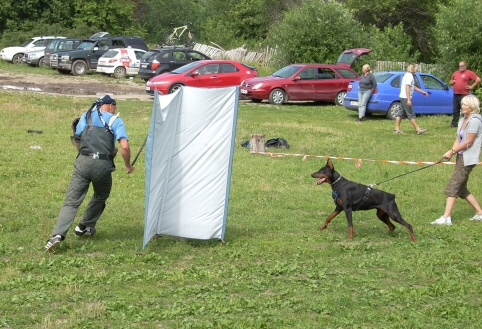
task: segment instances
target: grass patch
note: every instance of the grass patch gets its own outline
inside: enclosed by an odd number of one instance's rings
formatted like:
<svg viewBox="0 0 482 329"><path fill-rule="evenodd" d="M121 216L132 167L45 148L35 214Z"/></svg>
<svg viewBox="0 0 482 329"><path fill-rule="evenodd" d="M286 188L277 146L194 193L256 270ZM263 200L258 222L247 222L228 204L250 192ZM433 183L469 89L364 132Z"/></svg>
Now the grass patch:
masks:
<svg viewBox="0 0 482 329"><path fill-rule="evenodd" d="M413 226L418 241L411 244L408 232L399 226L392 235L371 211L354 213L355 239L347 240L347 225L343 214L336 218L324 232L317 229L334 207L329 186L317 186L310 174L325 164L326 159L253 155L239 145L252 134L261 133L268 138L283 137L291 144L290 153L383 160L437 161L453 142L455 131L448 128L450 118L446 116L424 116L418 118L419 124L430 131L418 137L406 121L401 124L407 135L393 135L394 122L373 115L360 124L355 123L356 113L332 105L292 104L276 106L240 102L225 245L214 241L183 240L167 237L151 241L141 254L144 219L144 157L139 157L134 174L126 175L122 169L114 172L114 186L105 211L97 226L98 234L91 238L76 238L72 232L54 255L45 254L42 249L54 225L70 178L75 152L69 140L71 120L85 111L94 99L49 96L36 94L0 91L0 172L2 183L0 194L0 251L2 274L0 278L0 328L234 328L471 328L481 317L481 258L479 250L482 233L481 223L469 222L473 210L460 200L455 207L452 227L435 227L429 223L442 214L445 202L444 189L454 167L440 165L384 183L379 188L396 194L401 214ZM353 161L334 160L335 167L344 177L365 184L376 183L421 167L365 161L359 169ZM118 100L118 109L126 123L133 153L137 152L148 132L152 102ZM473 171L469 187L476 196L482 199L481 170L478 166ZM42 130L43 134L28 134L27 129Z"/></svg>

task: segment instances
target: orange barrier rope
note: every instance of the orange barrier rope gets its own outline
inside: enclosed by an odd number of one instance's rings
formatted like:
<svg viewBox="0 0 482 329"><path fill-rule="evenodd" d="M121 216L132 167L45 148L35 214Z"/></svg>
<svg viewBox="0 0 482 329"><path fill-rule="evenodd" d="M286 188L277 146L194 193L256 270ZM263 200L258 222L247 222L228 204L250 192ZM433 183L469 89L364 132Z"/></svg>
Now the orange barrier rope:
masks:
<svg viewBox="0 0 482 329"><path fill-rule="evenodd" d="M306 161L309 158L321 158L343 160L352 160L357 161L356 167L360 167L363 161L370 162L377 162L397 164L422 165L428 165L435 164L438 162L418 161L391 160L385 160L365 159L348 157L330 156L321 155L305 154L292 154L284 153L262 152L249 152L252 154L257 154L268 155L272 157L302 157L302 161ZM455 162L446 161L448 162L439 162L439 164L450 165L454 165ZM480 161L479 164L482 164Z"/></svg>

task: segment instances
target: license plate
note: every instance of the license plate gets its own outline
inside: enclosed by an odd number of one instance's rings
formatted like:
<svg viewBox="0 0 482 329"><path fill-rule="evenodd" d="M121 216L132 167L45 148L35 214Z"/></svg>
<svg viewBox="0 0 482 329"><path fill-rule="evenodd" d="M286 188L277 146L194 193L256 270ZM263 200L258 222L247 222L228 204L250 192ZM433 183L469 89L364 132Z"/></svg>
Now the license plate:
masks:
<svg viewBox="0 0 482 329"><path fill-rule="evenodd" d="M240 89L241 94L246 94L249 92L245 89Z"/></svg>
<svg viewBox="0 0 482 329"><path fill-rule="evenodd" d="M142 64L141 67L143 68L147 68L147 64Z"/></svg>
<svg viewBox="0 0 482 329"><path fill-rule="evenodd" d="M150 91L151 90L150 87L145 87L146 91Z"/></svg>
<svg viewBox="0 0 482 329"><path fill-rule="evenodd" d="M350 105L357 106L359 105L358 101L350 101Z"/></svg>

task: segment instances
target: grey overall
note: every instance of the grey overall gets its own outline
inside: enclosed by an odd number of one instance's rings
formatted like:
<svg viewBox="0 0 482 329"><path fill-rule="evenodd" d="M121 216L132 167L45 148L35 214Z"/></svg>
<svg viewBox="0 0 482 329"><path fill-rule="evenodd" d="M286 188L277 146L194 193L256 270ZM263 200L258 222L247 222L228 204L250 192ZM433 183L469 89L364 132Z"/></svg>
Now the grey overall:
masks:
<svg viewBox="0 0 482 329"><path fill-rule="evenodd" d="M99 111L94 111L87 115L88 126L82 131L81 136L79 153L74 163L74 169L62 208L61 208L58 219L53 231L53 236L61 235L64 239L75 218L79 207L87 193L91 182L93 187L94 193L86 208L82 218L79 224L89 227L95 227L97 222L105 207L105 203L110 194L112 183L112 173L115 169L113 161L113 157L115 146L115 137L111 130L106 127L97 127L92 125L91 115L101 115Z"/></svg>

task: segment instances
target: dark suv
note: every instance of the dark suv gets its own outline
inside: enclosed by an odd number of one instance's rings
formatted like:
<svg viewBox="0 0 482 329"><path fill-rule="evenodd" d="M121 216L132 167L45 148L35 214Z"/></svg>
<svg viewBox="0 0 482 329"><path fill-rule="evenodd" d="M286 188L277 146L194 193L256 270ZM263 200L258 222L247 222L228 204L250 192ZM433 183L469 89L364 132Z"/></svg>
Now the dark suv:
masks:
<svg viewBox="0 0 482 329"><path fill-rule="evenodd" d="M81 75L86 73L90 69L95 70L97 66L98 60L104 53L113 48L125 48L130 47L139 49L148 50L147 45L141 37L125 37L120 36L116 37L105 37L88 39L84 39L80 45L74 50L57 53L58 57L58 65L57 69L60 71L69 71L74 75Z"/></svg>
<svg viewBox="0 0 482 329"><path fill-rule="evenodd" d="M165 72L169 72L177 68L192 62L194 61L212 59L202 53L188 48L174 48L161 48L148 51L141 60L138 76L146 81L153 77Z"/></svg>
<svg viewBox="0 0 482 329"><path fill-rule="evenodd" d="M51 42L45 49L44 56L44 60L45 64L50 66L56 69L58 64L57 56L51 56L57 52L62 52L75 49L78 47L83 40L82 38L68 38L64 39L57 39Z"/></svg>

